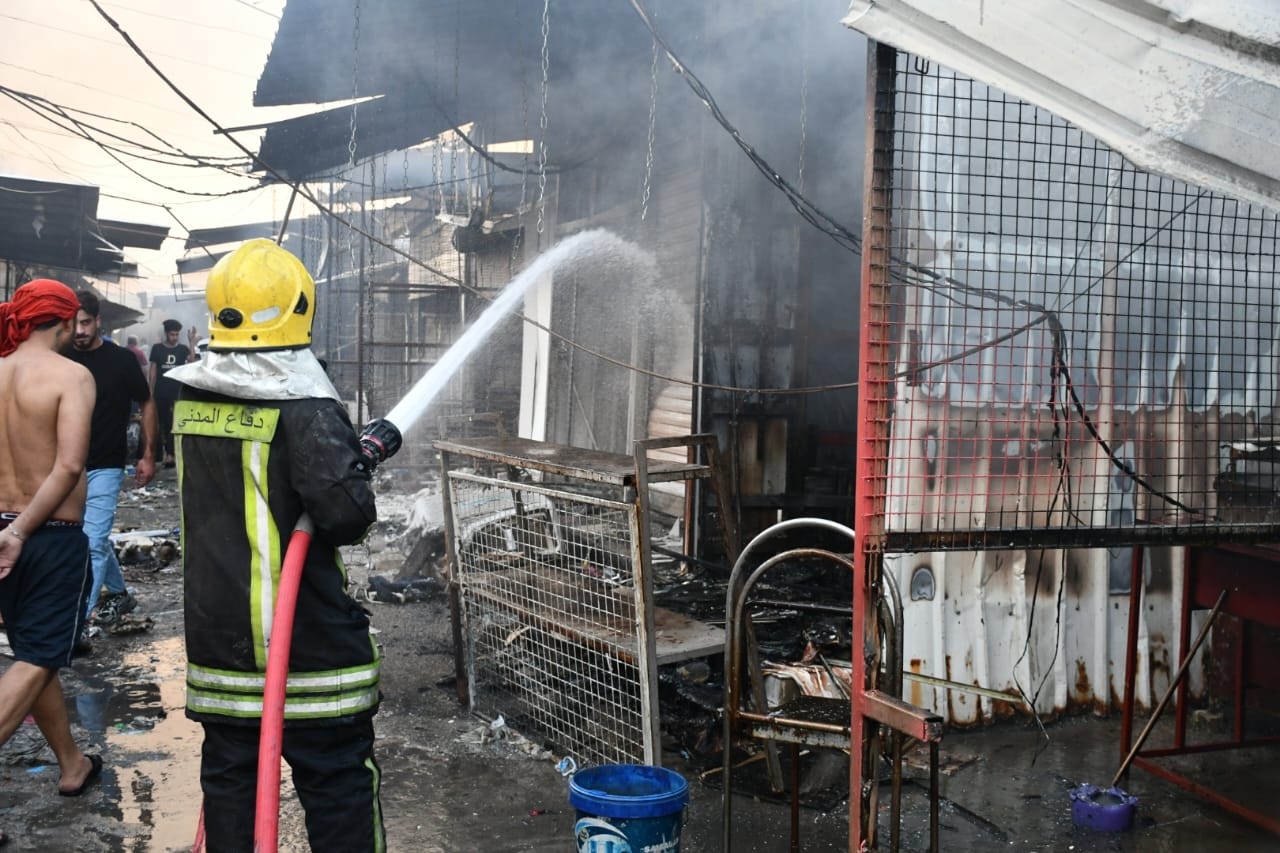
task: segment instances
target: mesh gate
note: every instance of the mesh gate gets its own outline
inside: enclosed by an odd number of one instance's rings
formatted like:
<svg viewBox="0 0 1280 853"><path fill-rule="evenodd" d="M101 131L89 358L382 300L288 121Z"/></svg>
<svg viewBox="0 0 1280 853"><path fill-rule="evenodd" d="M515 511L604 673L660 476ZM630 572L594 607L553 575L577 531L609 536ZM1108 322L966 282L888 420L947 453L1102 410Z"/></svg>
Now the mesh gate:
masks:
<svg viewBox="0 0 1280 853"><path fill-rule="evenodd" d="M863 317L867 416L860 425L876 441L868 499L882 506L885 550L901 551L1261 540L1280 534L1277 468L1280 434L1275 425L1280 350L1276 292L1277 217L1270 212L1141 170L1080 129L1037 107L916 57L897 53L890 84L880 90L877 139L878 187L892 212L868 233L870 314Z"/></svg>
<svg viewBox="0 0 1280 853"><path fill-rule="evenodd" d="M514 729L536 737L575 757L579 765L661 762L658 667L723 652L724 630L655 605L652 537L665 536L682 509L659 509L660 499L670 499L673 484L705 481L723 506L725 493L714 435L694 435L640 440L630 456L499 435L436 441L444 470L446 533L454 560L454 612L460 674L471 709L492 720L501 714ZM732 525L722 521L721 535L726 543L735 543ZM684 452L658 456L674 447Z"/></svg>
<svg viewBox="0 0 1280 853"><path fill-rule="evenodd" d="M458 560L456 577L464 610L468 676L473 709L487 716L504 715L508 722L573 752L581 763L643 762L655 749L646 729L645 646L637 622L638 602L637 506L621 502L455 471L448 473Z"/></svg>

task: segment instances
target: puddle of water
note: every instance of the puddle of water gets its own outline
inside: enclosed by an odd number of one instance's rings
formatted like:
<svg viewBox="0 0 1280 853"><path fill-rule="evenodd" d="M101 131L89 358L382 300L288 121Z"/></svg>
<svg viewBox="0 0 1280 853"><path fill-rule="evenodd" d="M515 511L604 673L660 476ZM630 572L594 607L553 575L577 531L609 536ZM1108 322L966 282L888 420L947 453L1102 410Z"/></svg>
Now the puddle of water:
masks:
<svg viewBox="0 0 1280 853"><path fill-rule="evenodd" d="M119 791L112 791L113 806L121 822L134 831L135 849L159 852L190 849L196 835L201 803L199 772L201 728L185 716L185 651L181 636L152 641L124 655L118 670L84 674L85 687L67 701L74 720L105 741Z"/></svg>
<svg viewBox="0 0 1280 853"><path fill-rule="evenodd" d="M104 796L88 803L96 821L106 819L123 838L113 849L126 849L140 853L184 853L191 850L198 831L202 802L199 771L203 730L185 716L185 649L182 636L158 636L124 653L118 665L84 666L77 671L81 684L67 700L69 714L99 742L105 742L109 773L103 777ZM279 829L279 849L305 853L309 850L302 815L286 764L282 768L281 811ZM59 817L56 827L36 814L29 825L35 830L65 830ZM38 770L56 773L56 767L44 767Z"/></svg>

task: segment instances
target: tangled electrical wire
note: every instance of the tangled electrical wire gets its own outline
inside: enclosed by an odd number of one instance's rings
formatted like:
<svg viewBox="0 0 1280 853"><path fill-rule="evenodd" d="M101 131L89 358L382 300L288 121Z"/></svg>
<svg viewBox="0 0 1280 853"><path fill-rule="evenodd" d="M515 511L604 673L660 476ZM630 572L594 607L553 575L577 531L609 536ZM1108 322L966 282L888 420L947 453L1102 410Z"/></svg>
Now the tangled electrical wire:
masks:
<svg viewBox="0 0 1280 853"><path fill-rule="evenodd" d="M1053 410L1056 431L1075 414L1115 467L1138 486L1164 502L1186 512L1197 512L1139 476L1125 460L1120 459L1092 422L1072 382L1067 357L1067 336L1056 310L975 285L891 255L892 280L929 291L964 307L982 307L966 297L989 301L1032 313L1034 318L994 338L899 372L892 378L900 378L959 361L1011 339L1042 323L1049 326L1053 347L1048 406ZM856 256L863 250L861 237L820 208L780 174L745 138L729 120L708 88L674 51L639 0L627 0L675 70L758 171L781 192L800 217ZM435 268L405 250L366 231L322 201L300 181L288 180L233 137L174 84L95 0L89 0L102 17L178 96L244 153L252 164L294 190L335 222L410 263L487 301L488 297L456 277ZM67 111L34 96L0 87L0 93L17 99L66 130L89 139L118 158L126 149L100 142L90 131L97 131L149 153L143 158L166 164L179 163L198 168L212 167L242 177L249 177L233 165L238 159L191 155L155 136L164 147L142 145L70 116ZM756 388L691 381L653 371L623 361L574 341L533 319L522 315L520 319L555 339L603 361L658 380L735 393L770 395L797 395L856 388L857 381L802 388ZM467 146L482 153L493 167L522 171L494 159L455 123L454 130ZM1145 240L1134 245L1127 258L1168 227L1168 221L1151 231ZM1080 299L1106 277L1104 272L1071 298ZM1202 197L1203 193L1172 217L1180 216ZM1069 488L1064 471L1062 477L1069 505ZM1058 400L1059 386L1063 388L1064 400ZM170 188L191 195L201 194ZM252 191L256 186L235 192Z"/></svg>

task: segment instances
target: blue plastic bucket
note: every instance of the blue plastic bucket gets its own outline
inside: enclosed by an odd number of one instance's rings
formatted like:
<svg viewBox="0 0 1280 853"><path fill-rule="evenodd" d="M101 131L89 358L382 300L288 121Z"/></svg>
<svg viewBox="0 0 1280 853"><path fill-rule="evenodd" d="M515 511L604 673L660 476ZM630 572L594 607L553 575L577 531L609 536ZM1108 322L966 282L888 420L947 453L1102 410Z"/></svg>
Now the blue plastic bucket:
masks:
<svg viewBox="0 0 1280 853"><path fill-rule="evenodd" d="M688 801L688 784L680 774L664 768L646 765L602 765L577 772L571 777L569 799L577 814L575 836L577 853L679 853L684 808Z"/></svg>

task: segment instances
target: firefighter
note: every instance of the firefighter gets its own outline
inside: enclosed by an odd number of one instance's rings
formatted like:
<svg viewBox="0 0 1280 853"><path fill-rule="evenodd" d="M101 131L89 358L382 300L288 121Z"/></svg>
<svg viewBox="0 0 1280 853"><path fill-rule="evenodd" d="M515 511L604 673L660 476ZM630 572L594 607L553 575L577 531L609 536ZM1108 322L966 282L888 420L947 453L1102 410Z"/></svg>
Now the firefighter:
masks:
<svg viewBox="0 0 1280 853"><path fill-rule="evenodd" d="M257 763L267 652L273 634L289 629L272 621L283 556L291 531L305 512L315 527L297 598L286 693L283 753L304 811L311 850L381 851L385 848L379 798L380 771L373 752L373 719L379 704L379 652L371 635L368 615L350 596L338 547L359 541L377 517L370 475L376 461L363 447L333 386L311 348L316 286L300 260L271 241L260 238L243 244L211 269L205 293L210 315L210 350L200 361L174 369L169 375L182 384L174 417L184 545L187 715L204 726L201 772L208 849L212 852L253 850Z"/></svg>

